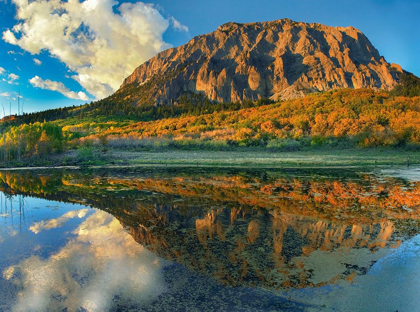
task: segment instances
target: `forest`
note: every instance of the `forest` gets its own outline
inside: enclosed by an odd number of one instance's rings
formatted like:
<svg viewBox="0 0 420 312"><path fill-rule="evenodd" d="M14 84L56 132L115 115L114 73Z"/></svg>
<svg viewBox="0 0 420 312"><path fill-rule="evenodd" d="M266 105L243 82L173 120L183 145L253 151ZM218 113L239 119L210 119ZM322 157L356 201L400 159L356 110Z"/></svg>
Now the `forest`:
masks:
<svg viewBox="0 0 420 312"><path fill-rule="evenodd" d="M247 101L240 103L213 103L199 94L185 94L172 105L156 106L151 104L137 105L123 99L123 95L116 94L106 99L94 103L16 116L7 116L1 120L0 133L0 162L7 163L35 158L43 159L66 151L97 147L105 151L111 148L124 148L133 150L156 149L201 149L224 150L243 148L261 148L276 151L298 151L304 149L331 148L373 148L378 147L401 148L416 150L420 149L420 79L412 75L406 75L401 84L391 91L377 91L369 89L347 89L311 94L303 98L274 102L269 99L261 99L255 102Z"/></svg>

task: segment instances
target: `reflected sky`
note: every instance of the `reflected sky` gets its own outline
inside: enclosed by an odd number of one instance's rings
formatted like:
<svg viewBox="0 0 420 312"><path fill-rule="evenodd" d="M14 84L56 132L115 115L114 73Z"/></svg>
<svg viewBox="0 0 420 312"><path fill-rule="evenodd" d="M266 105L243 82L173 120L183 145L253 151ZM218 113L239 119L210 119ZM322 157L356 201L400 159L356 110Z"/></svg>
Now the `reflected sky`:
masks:
<svg viewBox="0 0 420 312"><path fill-rule="evenodd" d="M395 249L375 263L366 275L357 276L351 285L343 282L337 285L314 288L307 291L290 291L287 295L294 300L303 300L310 302L314 305L324 305L323 309L337 311L418 311L420 304L420 234L412 239L403 243L398 249Z"/></svg>
<svg viewBox="0 0 420 312"><path fill-rule="evenodd" d="M145 304L160 295L165 288L161 269L165 262L135 242L123 229L119 222L106 212L96 211L88 214L86 209L67 212L57 218L35 222L28 229L37 235L55 228L64 231L68 231L64 221L74 217L80 219L80 224L71 233L70 239L63 246L52 252L46 257L32 255L21 261L2 269L3 281L2 294L12 293L14 298L2 298L1 302L6 303L6 308L12 307L12 311L43 311L60 310L66 308L72 311L76 311L82 307L90 311L105 311L114 307L114 301L116 297L127 304L136 306ZM38 245L34 248L42 249L44 245Z"/></svg>
<svg viewBox="0 0 420 312"><path fill-rule="evenodd" d="M2 192L0 196L0 311L25 311L78 310L97 311L138 309L146 310L183 310L193 307L202 310L285 310L298 311L351 310L381 311L387 307L397 310L411 310L420 304L418 297L420 270L419 202L420 188L416 181L404 179L400 174L398 179L365 174L317 176L312 173L279 174L275 172L91 172L18 173L0 173Z"/></svg>

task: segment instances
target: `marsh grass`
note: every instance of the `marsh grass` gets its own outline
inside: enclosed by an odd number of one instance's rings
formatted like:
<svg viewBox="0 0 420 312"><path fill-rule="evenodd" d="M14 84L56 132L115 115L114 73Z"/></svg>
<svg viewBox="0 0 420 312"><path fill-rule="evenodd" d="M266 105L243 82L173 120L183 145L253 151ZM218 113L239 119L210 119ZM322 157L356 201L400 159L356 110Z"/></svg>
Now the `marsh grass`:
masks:
<svg viewBox="0 0 420 312"><path fill-rule="evenodd" d="M160 152L135 152L113 151L112 155L116 158L134 165L156 164L167 165L218 166L273 167L344 167L355 166L353 167L374 166L388 167L399 166L407 166L409 160L410 167L420 163L420 153L402 150L376 149L351 149L349 150L327 151L318 150L314 151L284 152L252 151L179 151L179 150Z"/></svg>

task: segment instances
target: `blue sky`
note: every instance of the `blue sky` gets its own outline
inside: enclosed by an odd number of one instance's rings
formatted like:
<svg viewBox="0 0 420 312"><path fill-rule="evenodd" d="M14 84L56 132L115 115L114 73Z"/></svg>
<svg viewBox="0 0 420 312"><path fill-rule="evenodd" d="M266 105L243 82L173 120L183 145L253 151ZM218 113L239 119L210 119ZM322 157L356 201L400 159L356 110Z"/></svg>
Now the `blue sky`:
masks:
<svg viewBox="0 0 420 312"><path fill-rule="evenodd" d="M420 14L420 0L317 0L296 0L292 1L278 0L216 0L210 1L194 0L165 0L148 2L101 0L39 0L35 2L24 0L0 0L0 102L8 110L10 101L15 113L17 105L17 95L20 94L26 112L80 104L100 99L116 90L125 78L139 65L163 49L184 44L197 35L213 31L221 24L232 21L241 22L267 21L283 18L306 22L316 22L333 26L353 26L364 32L388 62L398 63L406 70L420 76L420 38L417 19ZM0 106L0 116L4 112Z"/></svg>

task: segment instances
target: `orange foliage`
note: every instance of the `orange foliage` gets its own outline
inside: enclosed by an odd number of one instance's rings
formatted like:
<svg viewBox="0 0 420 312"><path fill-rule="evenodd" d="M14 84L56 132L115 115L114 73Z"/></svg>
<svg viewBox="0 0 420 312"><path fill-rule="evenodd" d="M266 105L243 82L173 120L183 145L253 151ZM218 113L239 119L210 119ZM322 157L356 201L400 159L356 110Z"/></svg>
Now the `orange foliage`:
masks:
<svg viewBox="0 0 420 312"><path fill-rule="evenodd" d="M420 143L420 97L391 97L388 92L365 89L348 89L323 93L256 108L243 109L236 111L227 111L198 116L189 116L146 122L138 122L119 128L114 128L106 130L105 134L115 138L135 137L139 139L152 137L177 139L228 140L236 142L258 140L262 138L269 139L299 138L307 136L332 137L358 137L361 146L393 145L411 142Z"/></svg>

